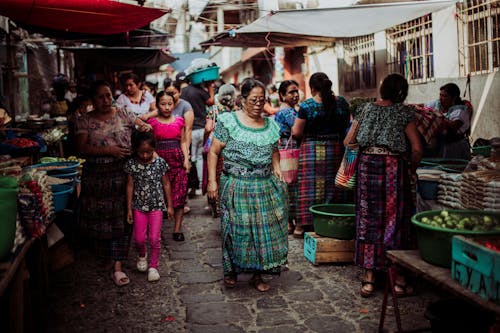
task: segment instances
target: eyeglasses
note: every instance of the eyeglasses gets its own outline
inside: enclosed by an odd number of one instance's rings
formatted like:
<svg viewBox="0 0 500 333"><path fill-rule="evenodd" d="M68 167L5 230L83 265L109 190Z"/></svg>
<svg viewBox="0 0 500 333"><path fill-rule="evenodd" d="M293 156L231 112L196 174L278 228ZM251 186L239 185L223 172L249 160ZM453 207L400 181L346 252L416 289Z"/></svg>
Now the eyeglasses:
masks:
<svg viewBox="0 0 500 333"><path fill-rule="evenodd" d="M265 102L265 98L250 98L252 99L247 99L248 102L253 105L262 104L266 103Z"/></svg>

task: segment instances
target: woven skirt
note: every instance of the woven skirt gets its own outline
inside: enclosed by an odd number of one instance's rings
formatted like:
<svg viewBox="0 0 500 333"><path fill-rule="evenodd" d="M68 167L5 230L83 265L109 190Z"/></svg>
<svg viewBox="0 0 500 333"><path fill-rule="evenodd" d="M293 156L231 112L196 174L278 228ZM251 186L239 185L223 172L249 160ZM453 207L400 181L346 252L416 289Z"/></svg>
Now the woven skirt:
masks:
<svg viewBox="0 0 500 333"><path fill-rule="evenodd" d="M354 195L352 191L348 191L335 187L335 177L343 156L344 151L344 147L342 143L338 141L308 140L302 143L301 148L299 163L296 206L296 225L312 225L312 214L308 211L312 205L330 203L353 203L354 199Z"/></svg>
<svg viewBox="0 0 500 333"><path fill-rule="evenodd" d="M80 201L81 205L80 216L80 224L93 244L93 250L97 256L104 259L123 260L128 256L128 252L130 241L131 227L126 220L126 174L123 169L124 162L122 161L107 163L95 163L85 162L83 170L82 177Z"/></svg>
<svg viewBox="0 0 500 333"><path fill-rule="evenodd" d="M224 274L247 272L255 272L276 273L280 271L281 267L287 260L288 248L288 201L286 191L286 184L280 181L273 175L265 177L241 177L223 174L220 183L220 196L223 262Z"/></svg>
<svg viewBox="0 0 500 333"><path fill-rule="evenodd" d="M174 209L184 207L187 198L188 176L186 169L184 167L184 155L182 151L178 140L170 140L166 141L159 141L157 144L157 154L166 161L169 167L167 174L171 187L172 200Z"/></svg>
<svg viewBox="0 0 500 333"><path fill-rule="evenodd" d="M398 156L360 154L357 172L357 187L356 224L355 260L356 264L366 269L386 270L388 266L385 251L390 250L398 250L411 249L415 247L415 233L410 221L415 206L414 199L407 161Z"/></svg>

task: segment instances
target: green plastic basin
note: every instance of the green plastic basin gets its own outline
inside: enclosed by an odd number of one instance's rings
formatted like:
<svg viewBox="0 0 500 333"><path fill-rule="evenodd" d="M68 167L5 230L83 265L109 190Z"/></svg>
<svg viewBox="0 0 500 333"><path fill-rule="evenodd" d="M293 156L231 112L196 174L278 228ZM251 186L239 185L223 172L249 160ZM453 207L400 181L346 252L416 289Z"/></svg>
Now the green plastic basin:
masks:
<svg viewBox="0 0 500 333"><path fill-rule="evenodd" d="M411 221L417 228L417 239L420 256L425 261L431 264L447 268L451 268L452 237L456 235L465 235L469 237L491 235L500 235L500 230L486 231L457 230L431 226L420 222L424 216L431 219L435 216L440 214L442 210L434 210L421 212L412 216ZM500 213L480 211L476 210L446 210L451 214L458 214L462 216L491 216L496 218L500 218Z"/></svg>
<svg viewBox="0 0 500 333"><path fill-rule="evenodd" d="M321 236L349 240L355 237L355 204L318 204L310 207L309 209L313 217L314 231Z"/></svg>
<svg viewBox="0 0 500 333"><path fill-rule="evenodd" d="M17 179L15 177L5 176L0 176L0 210L2 213L2 217L0 220L0 261L4 260L9 255L14 242L16 227L17 205L18 183Z"/></svg>

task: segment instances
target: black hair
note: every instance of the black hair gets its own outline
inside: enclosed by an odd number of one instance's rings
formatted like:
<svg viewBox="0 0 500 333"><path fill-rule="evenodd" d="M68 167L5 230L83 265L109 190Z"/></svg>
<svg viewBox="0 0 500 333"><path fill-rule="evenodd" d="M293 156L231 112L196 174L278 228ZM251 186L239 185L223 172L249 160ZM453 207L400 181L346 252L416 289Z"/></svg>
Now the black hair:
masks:
<svg viewBox="0 0 500 333"><path fill-rule="evenodd" d="M173 81L173 83L171 84L180 94L181 90L181 86L183 82L184 84L184 81L175 80L177 81Z"/></svg>
<svg viewBox="0 0 500 333"><path fill-rule="evenodd" d="M266 90L265 86L261 81L251 78L247 78L245 79L244 79L241 85L241 96L246 99L250 93L252 89L258 87L262 88L263 92L267 91Z"/></svg>
<svg viewBox="0 0 500 333"><path fill-rule="evenodd" d="M273 92L273 93L278 91L278 90L274 84L270 84L267 86L267 90L269 90Z"/></svg>
<svg viewBox="0 0 500 333"><path fill-rule="evenodd" d="M168 77L164 79L163 82L163 89L165 89L171 86L173 82L171 78Z"/></svg>
<svg viewBox="0 0 500 333"><path fill-rule="evenodd" d="M83 102L91 100L91 99L89 96L85 95L78 95L77 97L72 100L73 101L69 103L67 113L68 115L76 113L76 111L80 108L83 103Z"/></svg>
<svg viewBox="0 0 500 333"><path fill-rule="evenodd" d="M448 95L454 99L454 104L457 105L463 104L463 102L460 96L460 88L454 83L448 83L440 87L440 91L445 91Z"/></svg>
<svg viewBox="0 0 500 333"><path fill-rule="evenodd" d="M132 79L135 84L138 85L142 82L140 81L139 77L136 74L132 73L126 73L121 76L120 80L123 85L125 85L127 80Z"/></svg>
<svg viewBox="0 0 500 333"><path fill-rule="evenodd" d="M156 105L158 106L160 99L165 96L169 96L172 97L173 101L175 101L174 94L173 92L164 90L159 92L158 92L156 96Z"/></svg>
<svg viewBox="0 0 500 333"><path fill-rule="evenodd" d="M111 86L107 81L103 80L99 80L94 82L90 85L89 92L88 96L92 99L96 96L98 89L104 86L104 87L108 87L111 91Z"/></svg>
<svg viewBox="0 0 500 333"><path fill-rule="evenodd" d="M326 117L327 122L334 121L335 112L336 114L337 105L335 96L332 90L332 82L325 73L321 72L316 72L310 77L309 84L310 88L315 90L319 92L322 100L323 107L325 111Z"/></svg>
<svg viewBox="0 0 500 333"><path fill-rule="evenodd" d="M156 141L153 133L151 132L144 132L134 131L132 135L132 142L131 147L134 153L135 155L135 153L140 146L144 143L146 143L152 147L152 148L156 148Z"/></svg>
<svg viewBox="0 0 500 333"><path fill-rule="evenodd" d="M284 102L284 100L283 96L286 95L286 92L289 86L291 85L295 85L299 88L299 84L294 80L286 80L282 82L281 83L278 90L279 94L279 98L281 102Z"/></svg>
<svg viewBox="0 0 500 333"><path fill-rule="evenodd" d="M394 73L386 76L383 81L379 89L380 95L383 100L388 100L394 103L402 103L406 98L408 94L408 89L409 85L405 77L398 73Z"/></svg>

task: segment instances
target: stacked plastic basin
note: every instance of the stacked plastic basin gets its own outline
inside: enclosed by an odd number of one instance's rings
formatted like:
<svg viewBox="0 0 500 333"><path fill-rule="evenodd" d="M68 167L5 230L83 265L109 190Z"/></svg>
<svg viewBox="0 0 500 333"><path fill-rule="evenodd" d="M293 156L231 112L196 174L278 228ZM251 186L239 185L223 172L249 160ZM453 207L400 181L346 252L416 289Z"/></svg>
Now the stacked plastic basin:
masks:
<svg viewBox="0 0 500 333"><path fill-rule="evenodd" d="M0 210L2 213L2 217L0 220L0 261L4 260L9 254L13 246L16 228L17 204L17 196L19 189L18 182L15 177L5 176L0 176Z"/></svg>
<svg viewBox="0 0 500 333"><path fill-rule="evenodd" d="M70 195L73 191L77 180L78 175L78 171L77 169L80 163L76 161L64 161L62 162L58 162L44 163L31 166L33 167L42 170L46 169L47 174L53 177L65 179L69 179L71 181L67 183L69 184L52 185L52 189L54 206L54 211L57 212L61 211L65 209L69 200Z"/></svg>

